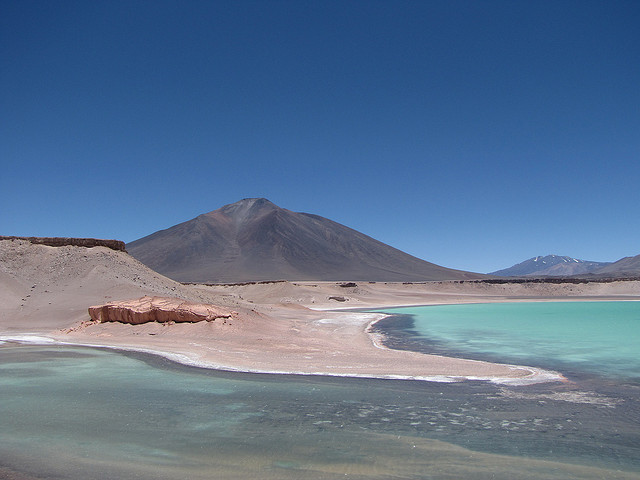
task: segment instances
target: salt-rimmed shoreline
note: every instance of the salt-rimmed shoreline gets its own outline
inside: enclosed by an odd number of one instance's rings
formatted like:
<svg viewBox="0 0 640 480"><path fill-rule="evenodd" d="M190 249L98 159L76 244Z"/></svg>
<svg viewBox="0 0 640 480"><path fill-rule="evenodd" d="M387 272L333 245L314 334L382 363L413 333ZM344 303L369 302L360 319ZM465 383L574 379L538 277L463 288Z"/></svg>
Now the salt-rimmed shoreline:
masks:
<svg viewBox="0 0 640 480"><path fill-rule="evenodd" d="M523 377L486 377L470 376L452 377L455 378L461 378L462 381L488 381L492 383L506 385L525 385L552 382L566 382L567 380L565 376L558 372L535 367L519 365L506 364L491 362L497 365L503 365L507 367L522 371L529 371L531 375ZM384 344L384 334L373 332L373 327L379 322L394 315L388 314L380 314L379 318L372 320L367 326L366 332L372 340L373 345L377 348L383 349L394 350ZM464 360L472 362L477 360L468 359L464 358ZM461 357L451 357L455 359Z"/></svg>
<svg viewBox="0 0 640 480"><path fill-rule="evenodd" d="M245 368L204 360L196 353L175 352L138 346L101 344L88 342L75 342L65 341L39 334L22 333L14 335L0 335L0 343L14 343L40 345L54 345L96 348L127 352L136 352L155 355L185 366L230 372L241 373L279 375L314 376L351 378L358 378L424 381L438 383L455 383L467 381L483 381L495 384L517 386L551 382L566 381L565 377L557 372L549 371L534 367L493 363L494 365L506 367L515 371L530 373L522 376L468 375L416 375L359 373L355 372L346 373L328 370L307 371L299 370L286 370L262 368ZM395 351L381 343L381 335L373 333L371 329L376 323L391 315L368 312L350 312L361 319L357 324L363 324L367 321L365 329L365 333L370 339L374 347L388 351ZM333 323L337 320L318 319L318 323L329 321ZM474 360L462 359L467 362L488 363Z"/></svg>
<svg viewBox="0 0 640 480"><path fill-rule="evenodd" d="M370 310L411 305L482 303L486 302L620 300L639 299L640 282L589 283L584 285L566 284L499 284L444 282L403 283L371 282L348 283L307 281L266 284L212 285L181 285L144 268L129 256L105 248L45 247L18 241L2 243L9 275L3 278L4 292L9 295L2 305L0 332L7 337L44 336L69 345L84 345L151 352L185 364L230 371L378 378L422 379L452 382L464 379L523 383L561 379L560 375L530 368L467 360L462 355L449 357L385 348L366 329L379 317L342 310ZM137 326L87 322L87 307L113 300L132 299L144 295L168 296L200 303L213 304L239 312L238 317L230 322L201 322L194 324L146 324Z"/></svg>

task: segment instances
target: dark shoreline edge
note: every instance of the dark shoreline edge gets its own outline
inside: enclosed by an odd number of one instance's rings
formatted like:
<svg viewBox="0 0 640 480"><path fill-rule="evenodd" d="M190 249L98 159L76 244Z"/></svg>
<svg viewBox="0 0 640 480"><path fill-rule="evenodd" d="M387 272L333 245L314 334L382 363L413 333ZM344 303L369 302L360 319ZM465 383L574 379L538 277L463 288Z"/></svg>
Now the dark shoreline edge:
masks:
<svg viewBox="0 0 640 480"><path fill-rule="evenodd" d="M414 329L415 323L414 314L404 314L388 313L386 317L372 324L369 328L369 332L379 338L384 347L391 349L448 357L482 361L501 364L523 364L523 359L507 359L497 355L485 354L454 349L450 345L446 345L436 339L427 337L419 333ZM530 366L546 370L558 371L558 365L535 365Z"/></svg>
<svg viewBox="0 0 640 480"><path fill-rule="evenodd" d="M388 316L371 324L368 329L369 333L375 335L385 348L456 358L475 360L493 363L504 364L525 365L545 370L558 372L565 376L569 381L589 384L594 383L600 385L607 384L640 388L640 378L633 379L618 378L578 369L574 365L556 361L545 361L533 356L529 359L504 357L497 354L483 353L456 349L450 345L446 345L442 342L419 333L414 329L415 323L414 315L391 312L387 312L383 309L363 310L372 313L382 313ZM399 307L390 307L389 309L396 309ZM427 307L432 305L423 305Z"/></svg>

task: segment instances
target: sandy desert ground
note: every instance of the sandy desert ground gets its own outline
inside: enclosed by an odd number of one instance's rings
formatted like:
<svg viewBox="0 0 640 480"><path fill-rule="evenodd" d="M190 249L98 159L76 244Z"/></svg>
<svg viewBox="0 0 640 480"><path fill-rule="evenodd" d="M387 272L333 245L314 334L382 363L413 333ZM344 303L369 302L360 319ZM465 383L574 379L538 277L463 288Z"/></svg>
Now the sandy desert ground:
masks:
<svg viewBox="0 0 640 480"><path fill-rule="evenodd" d="M392 350L382 347L380 340L367 332L369 324L383 316L348 309L369 309L389 306L544 300L640 300L640 281L576 284L491 284L467 282L433 282L409 284L356 282L355 286L345 286L345 282L279 282L239 285L183 285L154 272L127 254L102 247L87 248L74 246L52 247L16 240L0 241L0 339L21 339L25 341L50 341L156 352L181 362L219 369L260 372L448 380L474 378L513 383L562 379L559 375L530 368ZM149 323L141 325L89 322L88 306L112 301L138 298L144 295L175 297L194 302L210 303L233 309L237 314L232 321L188 324L167 324Z"/></svg>

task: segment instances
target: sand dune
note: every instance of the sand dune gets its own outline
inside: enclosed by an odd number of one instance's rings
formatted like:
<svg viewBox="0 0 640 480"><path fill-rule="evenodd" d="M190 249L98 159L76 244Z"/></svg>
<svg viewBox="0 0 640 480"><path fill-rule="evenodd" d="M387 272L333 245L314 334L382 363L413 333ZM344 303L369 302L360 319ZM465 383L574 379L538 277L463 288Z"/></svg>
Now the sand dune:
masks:
<svg viewBox="0 0 640 480"><path fill-rule="evenodd" d="M54 247L42 245L35 245L23 240L2 240L0 244L0 327L4 330L47 332L57 328L62 328L88 318L87 309L90 305L112 300L119 300L149 295L178 296L186 300L201 301L198 291L175 282L154 272L127 254L104 247L87 248L72 246Z"/></svg>

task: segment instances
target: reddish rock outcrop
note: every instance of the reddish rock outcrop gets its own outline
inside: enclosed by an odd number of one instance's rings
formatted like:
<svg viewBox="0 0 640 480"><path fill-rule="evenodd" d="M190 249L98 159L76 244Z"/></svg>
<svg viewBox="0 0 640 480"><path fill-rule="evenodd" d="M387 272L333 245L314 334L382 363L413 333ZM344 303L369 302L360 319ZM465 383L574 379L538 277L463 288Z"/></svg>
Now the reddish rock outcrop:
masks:
<svg viewBox="0 0 640 480"><path fill-rule="evenodd" d="M108 303L103 305L88 307L89 315L93 321L104 322L116 322L132 324L141 324L151 322L165 323L170 322L190 322L213 321L217 319L228 319L233 317L236 313L211 304L194 303L175 298L145 296L138 299Z"/></svg>

